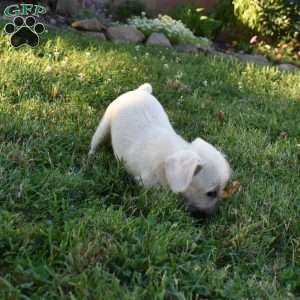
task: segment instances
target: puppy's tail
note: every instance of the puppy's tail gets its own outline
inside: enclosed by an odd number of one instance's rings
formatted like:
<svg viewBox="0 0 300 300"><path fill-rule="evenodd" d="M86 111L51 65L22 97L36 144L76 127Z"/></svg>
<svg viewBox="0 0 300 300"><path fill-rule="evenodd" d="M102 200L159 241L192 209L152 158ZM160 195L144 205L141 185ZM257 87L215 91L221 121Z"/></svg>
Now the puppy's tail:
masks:
<svg viewBox="0 0 300 300"><path fill-rule="evenodd" d="M147 83L146 83L142 85L138 88L138 90L142 90L150 94L152 94L153 89L152 88L151 84Z"/></svg>

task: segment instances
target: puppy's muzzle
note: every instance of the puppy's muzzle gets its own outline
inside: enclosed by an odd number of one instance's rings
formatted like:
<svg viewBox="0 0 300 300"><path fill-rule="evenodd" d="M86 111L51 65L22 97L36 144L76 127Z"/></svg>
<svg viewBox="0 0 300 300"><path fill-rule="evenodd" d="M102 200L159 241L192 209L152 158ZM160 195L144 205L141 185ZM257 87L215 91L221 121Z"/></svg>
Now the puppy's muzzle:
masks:
<svg viewBox="0 0 300 300"><path fill-rule="evenodd" d="M219 206L212 207L214 208L204 209L200 209L196 207L190 206L189 205L188 210L189 212L192 217L196 219L206 219L212 216L216 211L218 207Z"/></svg>

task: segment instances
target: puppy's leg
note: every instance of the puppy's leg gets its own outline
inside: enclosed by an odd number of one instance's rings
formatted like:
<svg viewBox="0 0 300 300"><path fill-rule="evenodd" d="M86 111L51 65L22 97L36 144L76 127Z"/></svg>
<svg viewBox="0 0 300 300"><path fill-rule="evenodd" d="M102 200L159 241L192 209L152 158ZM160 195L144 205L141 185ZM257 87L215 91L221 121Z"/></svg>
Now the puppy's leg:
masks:
<svg viewBox="0 0 300 300"><path fill-rule="evenodd" d="M99 146L103 144L108 138L110 133L110 122L109 113L108 109L107 109L98 126L93 136L90 147L89 156L94 154Z"/></svg>

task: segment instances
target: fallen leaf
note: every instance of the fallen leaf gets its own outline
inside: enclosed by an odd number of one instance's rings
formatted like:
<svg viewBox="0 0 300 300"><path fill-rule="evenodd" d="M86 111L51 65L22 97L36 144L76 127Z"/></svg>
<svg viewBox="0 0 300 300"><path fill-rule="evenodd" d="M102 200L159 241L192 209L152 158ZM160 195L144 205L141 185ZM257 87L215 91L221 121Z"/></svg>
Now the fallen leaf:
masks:
<svg viewBox="0 0 300 300"><path fill-rule="evenodd" d="M234 194L240 191L241 189L241 185L239 181L233 181L232 183L226 186L223 192L222 198L225 199L231 198L230 197Z"/></svg>
<svg viewBox="0 0 300 300"><path fill-rule="evenodd" d="M169 90L170 89L182 92L190 92L191 90L191 88L187 85L180 81L181 80L175 79L176 80L169 79L168 81L167 79L166 86Z"/></svg>
<svg viewBox="0 0 300 300"><path fill-rule="evenodd" d="M288 137L288 133L286 132L281 132L280 134L280 138L286 140Z"/></svg>
<svg viewBox="0 0 300 300"><path fill-rule="evenodd" d="M54 98L58 97L60 93L59 88L57 85L53 85L51 93L51 96Z"/></svg>
<svg viewBox="0 0 300 300"><path fill-rule="evenodd" d="M217 119L221 122L224 122L225 117L225 113L222 111L220 111L216 113L216 115Z"/></svg>

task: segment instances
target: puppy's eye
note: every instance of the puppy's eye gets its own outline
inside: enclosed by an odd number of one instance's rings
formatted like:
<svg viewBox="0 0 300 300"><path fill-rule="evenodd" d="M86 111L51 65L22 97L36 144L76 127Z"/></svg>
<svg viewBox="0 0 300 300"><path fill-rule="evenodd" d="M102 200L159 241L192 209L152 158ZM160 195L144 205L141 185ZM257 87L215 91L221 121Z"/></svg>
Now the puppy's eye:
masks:
<svg viewBox="0 0 300 300"><path fill-rule="evenodd" d="M213 191L207 192L206 195L211 198L215 198L217 195L217 191L215 190Z"/></svg>

